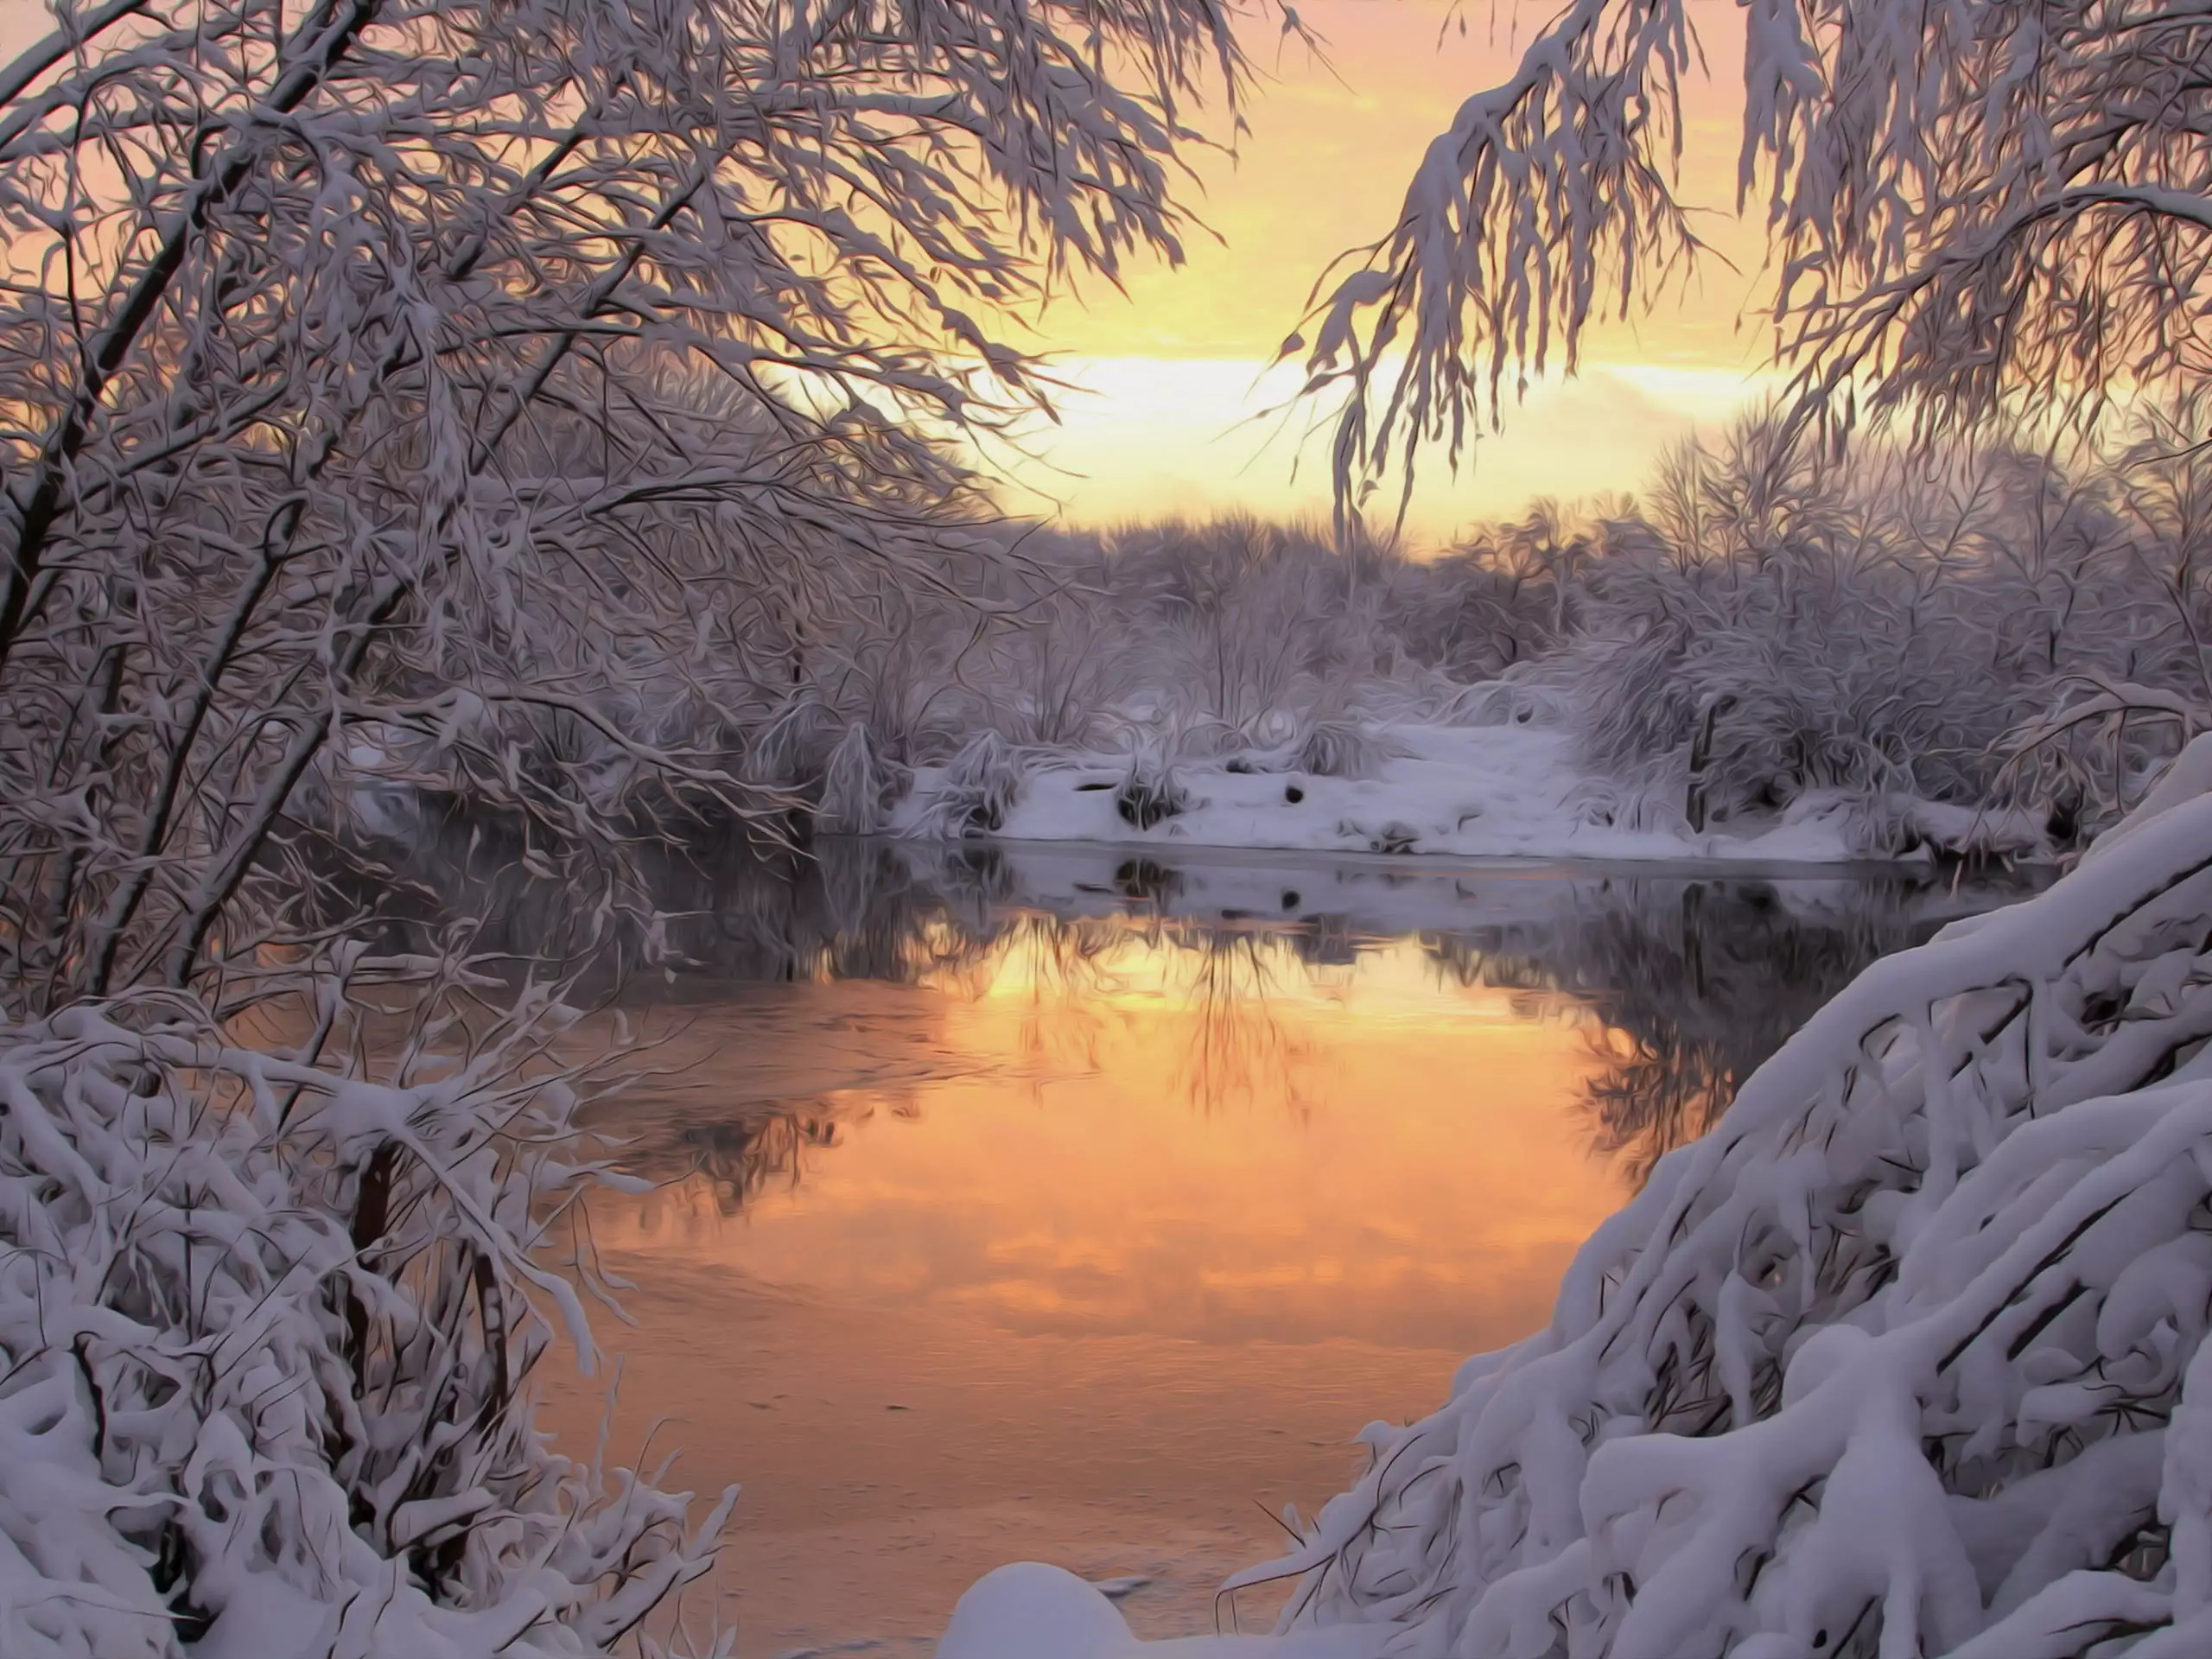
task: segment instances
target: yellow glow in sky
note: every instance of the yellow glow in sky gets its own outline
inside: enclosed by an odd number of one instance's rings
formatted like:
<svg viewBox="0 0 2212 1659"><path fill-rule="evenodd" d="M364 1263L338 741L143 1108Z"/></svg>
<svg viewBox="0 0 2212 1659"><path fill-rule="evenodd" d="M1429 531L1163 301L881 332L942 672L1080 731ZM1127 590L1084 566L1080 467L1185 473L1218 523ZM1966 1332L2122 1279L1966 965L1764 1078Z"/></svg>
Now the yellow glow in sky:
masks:
<svg viewBox="0 0 2212 1659"><path fill-rule="evenodd" d="M1125 299L1103 283L1046 312L1039 340L1078 390L1062 401L1060 426L1031 441L1039 463L1019 468L1025 505L1088 524L1167 513L1196 515L1242 507L1272 514L1326 513L1332 497L1325 442L1304 442L1317 411L1294 409L1287 421L1255 419L1296 389L1295 370L1268 371L1285 337L1300 324L1313 283L1338 255L1388 234L1416 162L1465 97L1503 79L1549 8L1452 6L1444 0L1315 0L1297 10L1325 40L1325 62L1295 41L1253 40L1251 54L1267 73L1246 109L1250 129L1235 157L1207 156L1192 205L1221 239L1194 236L1180 270L1157 261L1127 273ZM1686 292L1669 297L1649 316L1592 330L1578 382L1540 385L1478 452L1471 476L1450 477L1440 454L1428 465L1408 520L1416 537L1435 541L1470 521L1511 515L1535 496L1579 497L1637 487L1659 452L1697 429L1711 429L1758 391L1763 334L1739 317L1758 292L1759 229L1732 213L1741 95L1730 66L1740 60L1741 22L1733 5L1696 7L1704 46L1717 76L1691 87L1682 196L1713 209L1700 231L1715 250Z"/></svg>

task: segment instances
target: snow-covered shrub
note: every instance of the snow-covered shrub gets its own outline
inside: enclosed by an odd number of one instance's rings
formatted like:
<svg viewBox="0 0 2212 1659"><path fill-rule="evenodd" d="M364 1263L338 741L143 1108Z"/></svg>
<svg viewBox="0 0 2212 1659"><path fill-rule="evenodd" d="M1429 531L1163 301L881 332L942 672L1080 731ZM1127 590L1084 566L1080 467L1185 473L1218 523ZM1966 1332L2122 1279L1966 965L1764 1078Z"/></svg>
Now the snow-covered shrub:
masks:
<svg viewBox="0 0 2212 1659"><path fill-rule="evenodd" d="M843 734L831 735L836 729L835 715L818 697L805 694L789 700L754 733L746 766L750 779L764 785L788 788L818 780L830 753Z"/></svg>
<svg viewBox="0 0 2212 1659"><path fill-rule="evenodd" d="M1204 524L1170 520L1120 529L1105 538L1099 574L1123 620L1121 656L1186 721L1208 720L1222 728L1224 749L1246 741L1269 743L1283 715L1308 716L1324 707L1343 709L1364 692L1388 690L1402 680L1407 664L1427 667L1405 652L1390 620L1400 612L1384 595L1393 582L1419 583L1418 567L1397 550L1358 543L1341 549L1314 527L1232 516Z"/></svg>
<svg viewBox="0 0 2212 1659"><path fill-rule="evenodd" d="M848 728L825 760L815 815L816 828L827 835L865 835L882 829L890 807L912 779L906 769L890 763L880 754L865 724L855 722Z"/></svg>
<svg viewBox="0 0 2212 1659"><path fill-rule="evenodd" d="M1402 753L1401 747L1361 721L1340 718L1325 718L1313 722L1295 751L1293 769L1316 775L1355 779L1372 778L1387 760Z"/></svg>
<svg viewBox="0 0 2212 1659"><path fill-rule="evenodd" d="M1126 581L1145 595L1158 631L1154 652L1167 687L1186 699L1186 708L1236 730L1287 700L1300 676L1304 645L1329 609L1310 592L1316 569L1294 529L1238 514L1198 525L1173 520L1145 528L1142 543L1125 533L1113 555Z"/></svg>
<svg viewBox="0 0 2212 1659"><path fill-rule="evenodd" d="M1778 812L1806 795L1844 794L1860 800L1868 852L1893 852L1926 836L1910 823L1912 798L2058 817L2071 834L2108 823L2124 804L2111 778L2138 779L2179 747L2171 722L2078 722L2031 768L2006 763L2021 728L2047 715L2072 683L2145 680L2146 694L2201 700L2207 695L2192 641L2204 623L2205 595L2151 574L2171 552L2150 519L2125 512L2119 473L2085 466L2072 473L2000 446L1919 461L1876 450L1840 459L1796 442L1771 419L1747 421L1716 454L1691 446L1668 463L1641 513L1611 521L1606 546L1582 569L1581 632L1516 675L1566 701L1584 760L1592 770L1722 820Z"/></svg>
<svg viewBox="0 0 2212 1659"><path fill-rule="evenodd" d="M1579 625L1583 570L1599 550L1599 526L1578 522L1555 502L1538 501L1524 518L1478 531L1451 552L1416 570L1390 570L1383 582L1379 603L1393 633L1417 660L1436 665L1463 683L1489 680L1554 649L1570 638Z"/></svg>
<svg viewBox="0 0 2212 1659"><path fill-rule="evenodd" d="M1182 813L1189 805L1189 797L1173 766L1141 758L1133 761L1130 771L1113 793L1114 805L1122 821L1142 831Z"/></svg>
<svg viewBox="0 0 2212 1659"><path fill-rule="evenodd" d="M1037 563L1026 568L1008 560L993 570L1015 589L1005 595L1020 607L995 628L987 672L1003 694L993 698L988 722L1010 741L1027 748L1077 748L1103 739L1114 707L1138 687L1143 658L1131 649L1125 620L1116 607L1101 601L1110 587L1097 538L1061 534L1040 549L1034 539L1024 548Z"/></svg>
<svg viewBox="0 0 2212 1659"><path fill-rule="evenodd" d="M1707 1136L1660 1160L1641 1196L1593 1235L1568 1271L1548 1330L1462 1366L1448 1404L1414 1426L1373 1425L1369 1474L1323 1510L1301 1549L1236 1581L1303 1573L1294 1619L1394 1624L1405 1652L1586 1659L1869 1659L1919 1653L1974 1659L2109 1653L2172 1659L2212 1649L2212 800L2180 784L2159 792L2047 893L1961 924L1862 973L1757 1071Z"/></svg>
<svg viewBox="0 0 2212 1659"><path fill-rule="evenodd" d="M994 833L1001 828L1020 796L1024 777L1020 756L994 730L987 728L970 738L947 766L915 825L916 835L948 839Z"/></svg>
<svg viewBox="0 0 2212 1659"><path fill-rule="evenodd" d="M514 1045L493 1043L468 1063L392 1084L234 1043L178 1005L145 1005L111 1014L82 1007L0 1028L0 1648L14 1659L165 1659L194 1649L276 1659L594 1654L627 1640L656 1653L639 1624L664 1598L706 1570L734 1491L693 1527L683 1497L554 1454L533 1427L525 1378L557 1323L589 1351L577 1290L543 1249L567 1198L598 1171L573 1163L572 1091L561 1077L523 1076Z"/></svg>

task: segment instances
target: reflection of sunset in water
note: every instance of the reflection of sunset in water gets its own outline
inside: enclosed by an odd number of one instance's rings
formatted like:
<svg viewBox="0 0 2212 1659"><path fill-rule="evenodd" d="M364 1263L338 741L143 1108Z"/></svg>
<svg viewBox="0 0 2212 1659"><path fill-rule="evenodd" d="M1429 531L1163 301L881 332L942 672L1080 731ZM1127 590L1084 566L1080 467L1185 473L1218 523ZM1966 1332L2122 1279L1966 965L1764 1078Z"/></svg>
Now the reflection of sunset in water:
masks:
<svg viewBox="0 0 2212 1659"><path fill-rule="evenodd" d="M1433 1407L1459 1357L1540 1326L1572 1249L1624 1196L1612 1167L1591 1155L1580 1102L1596 1062L1590 1018L1568 1002L1445 981L1415 940L1372 945L1348 962L1308 962L1284 935L1229 934L1184 949L1131 923L1039 921L915 988L807 984L690 1009L682 1101L640 1096L621 1109L642 1148L668 1123L713 1117L719 1100L767 1096L755 1056L788 1082L798 1114L773 1135L727 1139L779 1171L746 1195L714 1163L645 1197L595 1201L592 1230L639 1325L604 1334L626 1357L619 1433L670 1414L693 1480L747 1484L728 1568L746 1655L820 1642L930 1633L975 1573L1007 1557L1044 1555L1097 1576L1138 1572L1154 1580L1124 1605L1139 1629L1198 1628L1220 1573L1268 1553L1275 1541L1253 1499L1313 1506L1342 1485L1364 1418ZM587 1403L569 1396L556 1415L572 1423Z"/></svg>
<svg viewBox="0 0 2212 1659"><path fill-rule="evenodd" d="M946 1008L940 1043L976 1062L973 1075L898 1090L833 1090L820 1103L841 1125L838 1147L810 1159L799 1182L766 1192L741 1221L723 1222L708 1182L696 1179L597 1225L601 1245L729 1264L766 1283L860 1301L927 1306L1017 1332L1144 1332L1214 1343L1353 1337L1386 1344L1467 1348L1497 1345L1541 1324L1570 1250L1622 1197L1613 1173L1588 1158L1573 1103L1592 1068L1586 1033L1572 1019L1516 1017L1510 993L1429 988L1417 948L1403 944L1313 976L1277 944L1216 954L1147 949L1132 934L1085 972L1096 989L1079 990L1017 946L976 998Z"/></svg>

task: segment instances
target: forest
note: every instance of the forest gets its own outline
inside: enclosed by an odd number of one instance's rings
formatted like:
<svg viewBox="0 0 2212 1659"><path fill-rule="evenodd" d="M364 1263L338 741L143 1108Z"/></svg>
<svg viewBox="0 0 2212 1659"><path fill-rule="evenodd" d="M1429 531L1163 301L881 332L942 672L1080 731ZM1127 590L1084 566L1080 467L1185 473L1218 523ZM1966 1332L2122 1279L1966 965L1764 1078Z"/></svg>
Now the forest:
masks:
<svg viewBox="0 0 2212 1659"><path fill-rule="evenodd" d="M1341 550L1324 529L1243 519L1126 525L1096 537L1038 532L944 569L945 590L990 595L988 612L963 620L958 601L903 589L731 674L717 709L752 717L722 741L833 833L1080 835L1065 795L1115 779L1122 826L1150 831L1239 771L1364 780L1363 799L1415 815L1421 784L1389 773L1411 728L1535 728L1553 739L1535 763L1560 774L1537 822L1653 830L1669 851L1709 827L1748 834L1813 817L1833 827L1819 855L2052 861L2074 853L2133 803L2212 709L2199 641L2211 620L2199 549L2212 474L2175 432L2195 429L2188 410L2144 416L2122 448L2065 465L2015 442L1916 454L1866 446L1838 460L1756 413L1714 443L1685 445L1637 498L1567 507L1548 503L1438 551L1366 539ZM1374 835L1265 830L1222 823L1228 844L1373 847ZM1518 851L1446 821L1419 850ZM1127 809L1138 788L1157 798L1144 824ZM1058 792L1052 807L1021 817L1021 801Z"/></svg>
<svg viewBox="0 0 2212 1659"><path fill-rule="evenodd" d="M673 972L686 931L655 871L709 843L819 858L857 836L931 844L1065 838L1357 853L1916 861L1947 871L2045 868L2048 890L1872 961L1763 1059L1691 1019L1730 1103L1618 1103L1649 1179L1575 1257L1548 1328L1467 1364L1434 1415L1370 1431L1369 1471L1238 1581L1294 1583L1274 1652L1624 1659L2190 1655L2212 1643L2212 493L2201 377L2212 24L2179 0L2049 9L2015 0L1758 0L1746 10L1739 210L1766 223L1781 398L1673 454L1633 499L1548 505L1429 549L1395 528L1421 467L1459 466L1531 374L1573 369L1585 328L1665 296L1700 253L1675 169L1700 47L1688 0L1569 0L1429 148L1374 245L1325 276L1284 349L1326 421L1336 519L1073 527L1008 520L977 451L1052 408L1055 381L1014 327L1196 237L1187 168L1258 93L1249 42L1305 32L1295 10L1214 0L51 0L0 72L0 1649L30 1659L734 1652L734 1631L683 1617L738 1501L556 1446L536 1427L533 1374L556 1343L590 1363L614 1297L574 1218L585 1191L635 1183L579 1125L620 1071L567 1047L600 948ZM944 1659L1109 1659L1133 1639L1082 1582L1017 1567L961 1602ZM509 948L499 905L524 880L561 895L563 949ZM425 906L423 846L441 836L496 867Z"/></svg>

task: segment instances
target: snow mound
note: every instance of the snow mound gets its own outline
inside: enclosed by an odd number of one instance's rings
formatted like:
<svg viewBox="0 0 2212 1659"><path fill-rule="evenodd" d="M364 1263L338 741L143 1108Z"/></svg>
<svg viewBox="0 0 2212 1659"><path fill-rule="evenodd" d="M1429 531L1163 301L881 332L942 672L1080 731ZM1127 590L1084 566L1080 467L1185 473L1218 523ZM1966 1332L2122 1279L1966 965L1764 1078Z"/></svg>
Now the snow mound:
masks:
<svg viewBox="0 0 2212 1659"><path fill-rule="evenodd" d="M1138 1642L1111 1601L1096 1587L1063 1569L1033 1561L1001 1567L977 1582L960 1599L938 1651L938 1659L1372 1659L1376 1645L1371 1635L1356 1630L1308 1632L1281 1638L1231 1636L1188 1638L1150 1643Z"/></svg>
<svg viewBox="0 0 2212 1659"><path fill-rule="evenodd" d="M2163 1659L2212 1653L2212 798L2177 787L2129 823L2124 855L2090 859L2039 898L1975 919L1868 969L1751 1077L1712 1134L1660 1160L1646 1189L1579 1252L1547 1331L1464 1365L1443 1408L1414 1426L1372 1425L1370 1473L1321 1511L1301 1548L1230 1585L1299 1576L1287 1628L1366 1627L1395 1653L1516 1659L2051 1659L2091 1654Z"/></svg>

